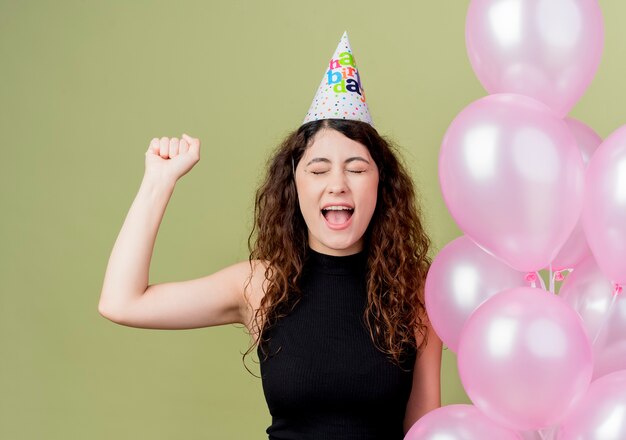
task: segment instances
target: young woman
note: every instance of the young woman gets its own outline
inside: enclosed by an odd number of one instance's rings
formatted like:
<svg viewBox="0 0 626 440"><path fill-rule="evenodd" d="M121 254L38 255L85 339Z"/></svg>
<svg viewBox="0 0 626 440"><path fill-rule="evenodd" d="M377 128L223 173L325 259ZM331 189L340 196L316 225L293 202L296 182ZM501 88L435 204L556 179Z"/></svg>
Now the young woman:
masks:
<svg viewBox="0 0 626 440"><path fill-rule="evenodd" d="M146 154L146 174L115 244L107 268L99 306L100 314L119 324L141 328L184 329L239 323L245 325L253 339L249 352L256 347L259 356L263 388L273 422L267 430L270 439L400 439L421 416L440 405L440 383L441 343L429 323L424 309L423 288L430 261L427 255L429 240L423 230L415 204L413 183L389 144L368 122L323 117L306 122L282 142L270 161L267 176L256 195L254 231L251 235L249 260L231 266L205 277L188 281L148 285L149 263L159 225L176 182L199 161L200 141L190 137L153 139Z"/></svg>

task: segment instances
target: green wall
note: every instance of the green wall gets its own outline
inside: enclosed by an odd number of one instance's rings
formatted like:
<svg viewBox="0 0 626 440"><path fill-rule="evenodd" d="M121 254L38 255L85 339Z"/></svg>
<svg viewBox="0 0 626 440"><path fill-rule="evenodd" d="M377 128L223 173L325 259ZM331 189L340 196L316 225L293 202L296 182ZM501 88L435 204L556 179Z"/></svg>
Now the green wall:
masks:
<svg viewBox="0 0 626 440"><path fill-rule="evenodd" d="M398 142L417 184L434 247L432 255L460 233L444 205L436 175L439 144L449 123L464 106L486 94L472 72L465 50L464 23L467 1L342 2L258 1L0 1L0 131L2 143L0 262L0 439L263 439L270 420L259 380L246 372L240 358L248 343L244 330L237 326L178 331L133 329L113 324L98 314L97 305L108 256L143 175L144 153L151 138L189 133L202 139L201 162L179 182L160 229L151 266L151 283L198 278L247 257L246 241L251 222L253 194L269 152L286 133L300 125L342 31L348 31L377 129ZM624 20L626 3L602 1L606 24L605 52L597 77L572 113L605 136L625 121L626 75ZM442 384L443 404L467 402L456 373L456 359L445 351Z"/></svg>

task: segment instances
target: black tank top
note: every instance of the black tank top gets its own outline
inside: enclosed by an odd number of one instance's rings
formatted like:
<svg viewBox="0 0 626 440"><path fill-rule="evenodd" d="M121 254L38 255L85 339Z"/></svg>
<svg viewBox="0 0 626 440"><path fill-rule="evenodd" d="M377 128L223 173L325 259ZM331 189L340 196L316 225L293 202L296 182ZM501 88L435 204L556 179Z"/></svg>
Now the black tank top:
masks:
<svg viewBox="0 0 626 440"><path fill-rule="evenodd" d="M266 335L270 340L267 346L268 358L258 349L263 389L273 422L266 430L270 440L403 440L403 422L407 402L411 389L415 352L409 354L402 363L403 371L374 346L363 320L363 314L366 303L366 252L343 257L326 255L308 249L300 285L302 297L293 310L267 331Z"/></svg>

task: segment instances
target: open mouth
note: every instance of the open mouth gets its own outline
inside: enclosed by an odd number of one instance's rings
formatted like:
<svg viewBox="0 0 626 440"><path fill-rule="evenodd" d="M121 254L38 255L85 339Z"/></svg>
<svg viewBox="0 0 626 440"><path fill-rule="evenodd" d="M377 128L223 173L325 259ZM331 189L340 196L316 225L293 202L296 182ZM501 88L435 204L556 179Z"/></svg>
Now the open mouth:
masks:
<svg viewBox="0 0 626 440"><path fill-rule="evenodd" d="M347 206L327 206L321 210L322 214L330 225L342 225L348 222L354 213L354 209Z"/></svg>

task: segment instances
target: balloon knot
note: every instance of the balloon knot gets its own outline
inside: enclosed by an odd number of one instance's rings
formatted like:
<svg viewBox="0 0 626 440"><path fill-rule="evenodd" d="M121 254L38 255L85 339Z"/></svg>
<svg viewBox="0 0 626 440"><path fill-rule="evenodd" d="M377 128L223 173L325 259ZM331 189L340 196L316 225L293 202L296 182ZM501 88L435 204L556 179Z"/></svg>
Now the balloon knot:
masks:
<svg viewBox="0 0 626 440"><path fill-rule="evenodd" d="M531 272L526 274L525 279L528 282L532 282L536 281L537 278L535 273Z"/></svg>
<svg viewBox="0 0 626 440"><path fill-rule="evenodd" d="M623 289L621 285L616 283L615 285L615 289L614 294L617 295L621 294Z"/></svg>
<svg viewBox="0 0 626 440"><path fill-rule="evenodd" d="M555 272L555 280L558 281L563 281L564 277L562 273L562 271L559 271Z"/></svg>

